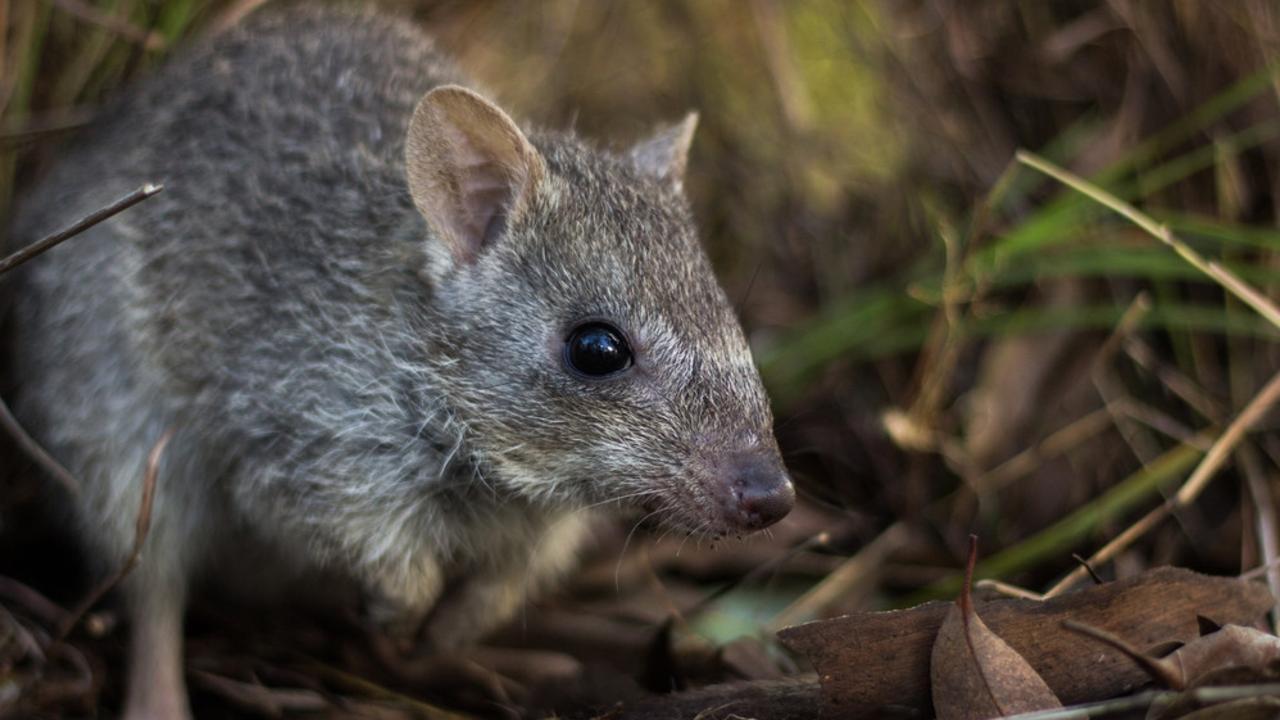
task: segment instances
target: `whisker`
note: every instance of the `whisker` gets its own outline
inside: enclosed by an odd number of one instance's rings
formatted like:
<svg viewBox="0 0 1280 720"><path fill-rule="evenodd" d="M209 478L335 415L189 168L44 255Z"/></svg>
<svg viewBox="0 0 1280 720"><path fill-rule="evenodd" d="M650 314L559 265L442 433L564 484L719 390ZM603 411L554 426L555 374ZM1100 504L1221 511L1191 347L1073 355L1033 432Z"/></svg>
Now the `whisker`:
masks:
<svg viewBox="0 0 1280 720"><path fill-rule="evenodd" d="M634 524L624 540L624 544L619 552L614 574L615 586L615 592L620 594L620 573L621 565L630 542L635 532L646 519L662 511L661 508L642 517Z"/></svg>
<svg viewBox="0 0 1280 720"><path fill-rule="evenodd" d="M684 546L688 542L689 538L700 532L709 525L709 521L704 521L692 531L686 535L685 539L681 543L676 552L675 557L679 558ZM694 544L697 548L701 538L700 539Z"/></svg>

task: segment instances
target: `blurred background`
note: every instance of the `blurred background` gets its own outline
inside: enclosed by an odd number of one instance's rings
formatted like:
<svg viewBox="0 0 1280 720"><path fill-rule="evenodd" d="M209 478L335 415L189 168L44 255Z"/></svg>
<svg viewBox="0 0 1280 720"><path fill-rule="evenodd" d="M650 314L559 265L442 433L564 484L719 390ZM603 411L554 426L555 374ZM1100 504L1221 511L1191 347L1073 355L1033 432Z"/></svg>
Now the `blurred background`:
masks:
<svg viewBox="0 0 1280 720"><path fill-rule="evenodd" d="M970 533L981 538L980 574L1041 591L1179 487L1224 427L1280 368L1280 330L1135 224L1013 158L1027 149L1129 202L1273 301L1280 296L1280 112L1280 7L1275 2L920 0L851 3L838 0L561 0L543 3L441 0L381 3L416 17L514 116L620 146L693 108L701 114L686 185L713 261L741 315L775 405L779 438L800 488L802 507L768 537L714 547L623 523L607 530L578 580L534 607L469 666L391 663L353 622L339 633L329 620L274 622L266 632L218 603L194 611L189 652L197 710L215 717L265 714L245 686L311 688L318 696L383 706L431 701L483 715L585 707L608 699L804 669L773 646L770 630L815 617L954 596ZM194 0L0 0L0 206L4 213L77 132L91 131L94 108L186 44L230 25L262 2ZM1097 571L1113 578L1165 563L1231 575L1261 565L1276 554L1275 499L1280 489L1280 415L1265 417L1200 497ZM27 633L41 630L8 581L72 607L92 583L71 545L34 511L48 482L10 451L0 534L0 602ZM118 702L119 633L108 604L70 645L75 661L0 644L0 706L55 715Z"/></svg>

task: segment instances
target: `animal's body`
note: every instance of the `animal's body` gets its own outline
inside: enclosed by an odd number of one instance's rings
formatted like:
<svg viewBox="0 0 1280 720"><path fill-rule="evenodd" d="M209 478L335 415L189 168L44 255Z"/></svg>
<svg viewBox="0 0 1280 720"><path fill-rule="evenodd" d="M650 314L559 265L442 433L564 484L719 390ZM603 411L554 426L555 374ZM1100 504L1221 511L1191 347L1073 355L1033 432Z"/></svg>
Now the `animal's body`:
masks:
<svg viewBox="0 0 1280 720"><path fill-rule="evenodd" d="M491 102L456 85L465 81L418 30L399 19L306 7L261 15L178 58L113 105L25 199L12 232L18 244L32 241L146 182L163 183L164 192L28 264L16 281L13 312L16 406L23 422L84 485L76 508L82 536L108 570L123 562L132 545L147 454L166 431L174 432L160 465L153 519L141 563L125 582L133 633L128 717L182 716L181 624L189 587L204 575L250 566L278 579L318 570L350 576L386 607L416 618L430 612L426 637L439 648L467 643L512 612L527 593L570 567L593 506L620 501L693 533L737 534L763 527L787 513L793 496L772 437L768 405L739 326L701 251L680 185L692 118L622 152L601 151L566 133L524 132Z"/></svg>

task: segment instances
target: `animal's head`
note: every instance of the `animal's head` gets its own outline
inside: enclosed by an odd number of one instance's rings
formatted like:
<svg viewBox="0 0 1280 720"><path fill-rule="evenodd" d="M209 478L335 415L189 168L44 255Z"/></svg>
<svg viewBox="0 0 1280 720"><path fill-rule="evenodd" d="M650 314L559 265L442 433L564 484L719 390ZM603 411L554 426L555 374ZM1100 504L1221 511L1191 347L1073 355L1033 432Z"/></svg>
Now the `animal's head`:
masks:
<svg viewBox="0 0 1280 720"><path fill-rule="evenodd" d="M535 136L537 146L498 108L470 90L448 86L431 91L416 108L406 140L406 169L411 196L431 228L428 251L436 354L454 412L467 428L466 443L483 461L489 481L534 500L577 505L619 500L647 509L678 528L715 535L738 534L765 527L783 517L794 504L794 491L776 448L768 402L738 322L701 249L681 181L696 119L694 115L620 154L591 149L567 136Z"/></svg>

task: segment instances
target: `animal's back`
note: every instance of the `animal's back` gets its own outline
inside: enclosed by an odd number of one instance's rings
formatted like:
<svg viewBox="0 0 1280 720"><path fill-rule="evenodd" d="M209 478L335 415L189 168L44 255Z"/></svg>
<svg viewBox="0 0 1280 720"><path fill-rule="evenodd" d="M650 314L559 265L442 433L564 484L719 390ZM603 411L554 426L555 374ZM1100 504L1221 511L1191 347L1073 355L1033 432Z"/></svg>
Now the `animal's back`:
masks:
<svg viewBox="0 0 1280 720"><path fill-rule="evenodd" d="M407 121L423 92L456 77L425 36L408 24L379 15L301 7L264 15L172 64L116 104L27 199L15 227L14 242L23 245L146 182L164 184L164 192L34 262L19 285L17 357L22 413L77 470L100 467L94 446L137 443L157 433L153 425L180 421L227 433L227 418L237 417L238 431L263 437L282 431L305 432L305 428L280 427L326 407L360 407L335 395L349 390L319 378L340 366L374 375L378 349L404 320L370 315L398 313L397 304L377 294L394 294L413 269L396 237L423 230L403 182L403 142Z"/></svg>
<svg viewBox="0 0 1280 720"><path fill-rule="evenodd" d="M253 20L172 63L117 102L24 200L12 238L24 245L147 182L164 184L163 192L28 264L16 277L11 343L20 420L80 479L85 491L76 503L83 536L107 567L117 567L130 550L148 450L167 430L177 433L166 454L149 543L150 563L135 572L136 598L180 594L188 578L231 554L260 548L280 581L309 566L304 562L279 564L280 553L338 560L380 527L396 522L424 543L451 537L447 528L419 506L428 490L406 492L395 478L435 476L439 428L421 407L420 372L403 361L417 354L422 284L415 271L425 227L404 186L403 141L415 103L429 89L456 77L417 28L386 16L300 6ZM389 563L402 548L386 547Z"/></svg>

